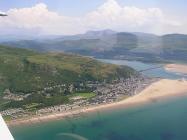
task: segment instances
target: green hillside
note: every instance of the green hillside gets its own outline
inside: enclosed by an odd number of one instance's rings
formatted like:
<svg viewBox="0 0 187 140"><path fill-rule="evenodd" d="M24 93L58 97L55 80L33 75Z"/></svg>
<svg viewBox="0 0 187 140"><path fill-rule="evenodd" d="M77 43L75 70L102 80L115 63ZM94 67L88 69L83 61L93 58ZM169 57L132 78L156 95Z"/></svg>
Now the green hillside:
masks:
<svg viewBox="0 0 187 140"><path fill-rule="evenodd" d="M62 51L75 53L88 56L93 56L97 58L112 59L122 59L135 60L149 62L180 62L187 63L187 35L179 34L171 34L159 36L153 34L141 33L114 32L106 30L104 31L91 31L85 34L80 35L68 36L60 37L55 39L37 40L26 40L12 41L1 43L12 47L25 48L31 49L40 52L58 52Z"/></svg>
<svg viewBox="0 0 187 140"><path fill-rule="evenodd" d="M91 58L79 56L78 55L59 53L61 54L53 53L38 53L28 50L15 48L11 48L0 46L0 90L1 96L5 89L10 89L10 91L16 94L26 94L31 92L35 92L43 89L47 87L65 83L70 84L79 82L92 81L105 81L103 80L110 81L122 77L129 77L135 71L128 67L121 67L114 65L101 63Z"/></svg>

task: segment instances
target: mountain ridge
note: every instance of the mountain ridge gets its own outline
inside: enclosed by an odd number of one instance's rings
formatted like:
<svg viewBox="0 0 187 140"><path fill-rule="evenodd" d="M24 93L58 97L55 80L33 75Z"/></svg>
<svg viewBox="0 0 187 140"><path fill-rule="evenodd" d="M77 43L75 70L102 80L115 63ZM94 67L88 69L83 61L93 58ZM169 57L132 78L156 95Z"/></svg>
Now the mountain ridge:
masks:
<svg viewBox="0 0 187 140"><path fill-rule="evenodd" d="M165 61L163 60L170 61L187 61L187 49L187 35L181 34L168 34L160 36L148 33L134 32L135 33L125 32L117 32L110 30L105 30L101 31L89 31L84 34L77 35L71 36L66 36L48 39L29 40L13 41L5 42L1 44L7 45L13 47L26 48L37 51L42 52L70 52L79 54L92 56L98 58L122 59L129 59L145 61Z"/></svg>

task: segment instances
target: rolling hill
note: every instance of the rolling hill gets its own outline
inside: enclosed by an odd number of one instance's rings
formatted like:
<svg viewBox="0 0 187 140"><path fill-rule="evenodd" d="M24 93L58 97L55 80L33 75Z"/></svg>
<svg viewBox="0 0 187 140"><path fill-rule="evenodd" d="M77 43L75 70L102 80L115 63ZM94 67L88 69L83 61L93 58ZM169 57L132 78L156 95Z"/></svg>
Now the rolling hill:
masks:
<svg viewBox="0 0 187 140"><path fill-rule="evenodd" d="M60 51L77 53L77 54L93 56L97 58L123 59L158 62L169 61L180 61L187 62L187 35L179 34L171 34L160 36L152 34L144 33L137 33L117 32L109 30L105 30L103 31L90 31L84 34L77 35L71 36L60 36L55 38L49 39L28 40L10 41L2 43L3 44L8 45L12 47L26 48L34 50L41 52L62 52Z"/></svg>
<svg viewBox="0 0 187 140"><path fill-rule="evenodd" d="M128 67L122 67L114 65L106 64L100 62L94 59L87 57L83 57L78 55L61 53L40 53L24 49L17 48L13 48L2 46L0 46L0 90L1 96L5 89L10 89L10 91L16 94L24 94L32 92L36 92L45 88L48 87L65 83L70 84L78 82L95 81L110 81L122 77L126 78L135 73L135 71Z"/></svg>

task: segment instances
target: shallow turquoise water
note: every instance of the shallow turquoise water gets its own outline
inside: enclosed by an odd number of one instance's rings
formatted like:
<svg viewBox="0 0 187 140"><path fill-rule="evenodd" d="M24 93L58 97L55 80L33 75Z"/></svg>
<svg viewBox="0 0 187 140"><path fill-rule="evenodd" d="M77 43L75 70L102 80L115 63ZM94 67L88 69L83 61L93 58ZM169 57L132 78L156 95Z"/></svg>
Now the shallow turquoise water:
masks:
<svg viewBox="0 0 187 140"><path fill-rule="evenodd" d="M138 71L144 70L147 69L156 67L160 66L160 64L150 63L145 63L138 61L134 61L120 60L116 60L102 59L98 59L103 62L115 64L120 65L126 65L131 67L137 70ZM143 74L144 74L151 77L158 77L170 79L174 79L187 78L187 75L182 74L178 73L171 72L167 71L162 67L160 68L154 69L143 72Z"/></svg>
<svg viewBox="0 0 187 140"><path fill-rule="evenodd" d="M164 101L159 101L143 105L136 107L132 107L127 109L123 108L117 110L105 111L89 114L85 114L81 117L72 119L68 119L57 121L26 126L16 127L11 128L12 133L16 140L77 140L75 139L82 140L120 140L187 140L187 97L178 97L174 99L168 99Z"/></svg>
<svg viewBox="0 0 187 140"><path fill-rule="evenodd" d="M147 104L135 107L128 108L114 109L109 111L105 111L89 114L84 114L80 117L76 118L72 118L44 123L22 126L12 127L11 131L16 140L187 140L187 97L177 97L173 99L168 99L164 101L156 101L152 103ZM135 61L113 60L103 60L101 61L122 65L127 65L132 67L137 70L141 70L158 66L155 64L147 64L140 62ZM187 76L181 75L174 73L167 72L162 68L144 72L144 74L153 77L159 77L172 79L176 79L184 77L187 78Z"/></svg>

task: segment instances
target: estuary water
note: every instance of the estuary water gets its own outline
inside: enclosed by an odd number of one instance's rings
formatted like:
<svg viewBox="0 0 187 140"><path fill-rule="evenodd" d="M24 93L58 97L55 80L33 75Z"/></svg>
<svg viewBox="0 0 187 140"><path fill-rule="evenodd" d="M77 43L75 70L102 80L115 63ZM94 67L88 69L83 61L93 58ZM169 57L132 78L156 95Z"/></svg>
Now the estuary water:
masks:
<svg viewBox="0 0 187 140"><path fill-rule="evenodd" d="M143 74L151 77L157 77L169 79L176 79L187 78L187 75L186 75L179 73L170 72L165 70L164 68L164 64L150 63L146 63L138 61L134 61L120 60L101 59L98 59L103 62L108 63L119 65L126 65L133 68L138 71L142 71Z"/></svg>
<svg viewBox="0 0 187 140"><path fill-rule="evenodd" d="M132 107L126 108L113 109L104 111L98 111L94 113L85 113L78 117L70 118L43 123L23 125L10 128L15 140L187 140L187 96L185 97L179 97L171 98L166 100L149 103ZM146 64L141 62L133 61L133 62L121 60L100 60L109 63L131 66L137 70L141 70L148 69L153 67L157 64ZM176 79L181 78L186 76L180 74L172 73L165 71L162 67L157 69L153 69L149 71L144 71L143 73L150 76L154 77L158 77Z"/></svg>

